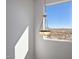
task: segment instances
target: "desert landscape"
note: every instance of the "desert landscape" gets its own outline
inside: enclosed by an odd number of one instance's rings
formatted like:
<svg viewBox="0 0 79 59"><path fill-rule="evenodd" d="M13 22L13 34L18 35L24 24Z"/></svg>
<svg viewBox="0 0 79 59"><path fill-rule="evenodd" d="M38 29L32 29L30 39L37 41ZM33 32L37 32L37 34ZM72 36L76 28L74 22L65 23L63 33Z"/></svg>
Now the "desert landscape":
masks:
<svg viewBox="0 0 79 59"><path fill-rule="evenodd" d="M51 39L52 39L65 40L72 40L72 29L70 28L60 28L62 29L56 28L58 29L50 29L50 35L46 36Z"/></svg>

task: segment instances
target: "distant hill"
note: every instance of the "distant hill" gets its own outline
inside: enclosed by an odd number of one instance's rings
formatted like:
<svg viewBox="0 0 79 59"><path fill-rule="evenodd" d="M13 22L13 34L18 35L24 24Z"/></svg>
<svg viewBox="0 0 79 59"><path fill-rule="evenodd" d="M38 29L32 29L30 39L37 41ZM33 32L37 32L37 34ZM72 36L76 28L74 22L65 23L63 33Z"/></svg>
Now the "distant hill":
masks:
<svg viewBox="0 0 79 59"><path fill-rule="evenodd" d="M58 30L72 30L72 28L47 28L50 30L55 30L53 29Z"/></svg>

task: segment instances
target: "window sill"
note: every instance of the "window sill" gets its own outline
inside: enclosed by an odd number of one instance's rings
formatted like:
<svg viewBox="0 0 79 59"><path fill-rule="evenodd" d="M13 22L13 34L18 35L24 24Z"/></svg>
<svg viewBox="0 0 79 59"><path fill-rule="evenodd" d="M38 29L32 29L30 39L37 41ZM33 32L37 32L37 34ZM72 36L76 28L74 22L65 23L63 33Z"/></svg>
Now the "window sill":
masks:
<svg viewBox="0 0 79 59"><path fill-rule="evenodd" d="M63 42L72 42L72 40L67 40L61 39L63 40L59 39L52 39L43 37L44 40L56 41Z"/></svg>

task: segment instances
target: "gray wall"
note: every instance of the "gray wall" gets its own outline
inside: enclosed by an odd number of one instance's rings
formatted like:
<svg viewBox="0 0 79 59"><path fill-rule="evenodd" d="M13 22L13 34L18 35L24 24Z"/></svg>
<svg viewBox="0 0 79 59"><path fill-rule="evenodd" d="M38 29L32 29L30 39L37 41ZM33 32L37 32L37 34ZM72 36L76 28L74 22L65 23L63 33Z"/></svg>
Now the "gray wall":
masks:
<svg viewBox="0 0 79 59"><path fill-rule="evenodd" d="M36 8L35 12L36 10L35 15L36 15L36 19L35 23L36 21L35 25L36 23L35 28L35 36L36 34L35 39L36 37L35 42L35 59L72 59L72 43L68 42L61 42L53 41L43 40L39 34L39 31L42 19L41 21L41 13L40 13L42 9L41 10L42 6L40 0L36 0L35 10Z"/></svg>
<svg viewBox="0 0 79 59"><path fill-rule="evenodd" d="M34 57L34 36L35 38L34 33L34 0L6 0L6 24L7 22L6 27L6 59L14 59L15 55L14 56L15 52L14 54L14 48L19 38L20 38L26 27L26 26L30 26L29 41L29 51L27 57L26 55L26 59L33 59Z"/></svg>

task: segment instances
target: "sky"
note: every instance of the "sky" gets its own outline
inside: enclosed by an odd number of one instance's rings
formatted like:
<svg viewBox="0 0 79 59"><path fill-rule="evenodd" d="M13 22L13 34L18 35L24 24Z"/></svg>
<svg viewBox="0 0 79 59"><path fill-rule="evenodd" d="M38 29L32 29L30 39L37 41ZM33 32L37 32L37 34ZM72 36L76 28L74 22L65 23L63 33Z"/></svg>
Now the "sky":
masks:
<svg viewBox="0 0 79 59"><path fill-rule="evenodd" d="M47 19L46 17L47 20L47 23L49 28L72 28L72 3L71 2L67 2L65 3L58 4L56 5L46 6Z"/></svg>

